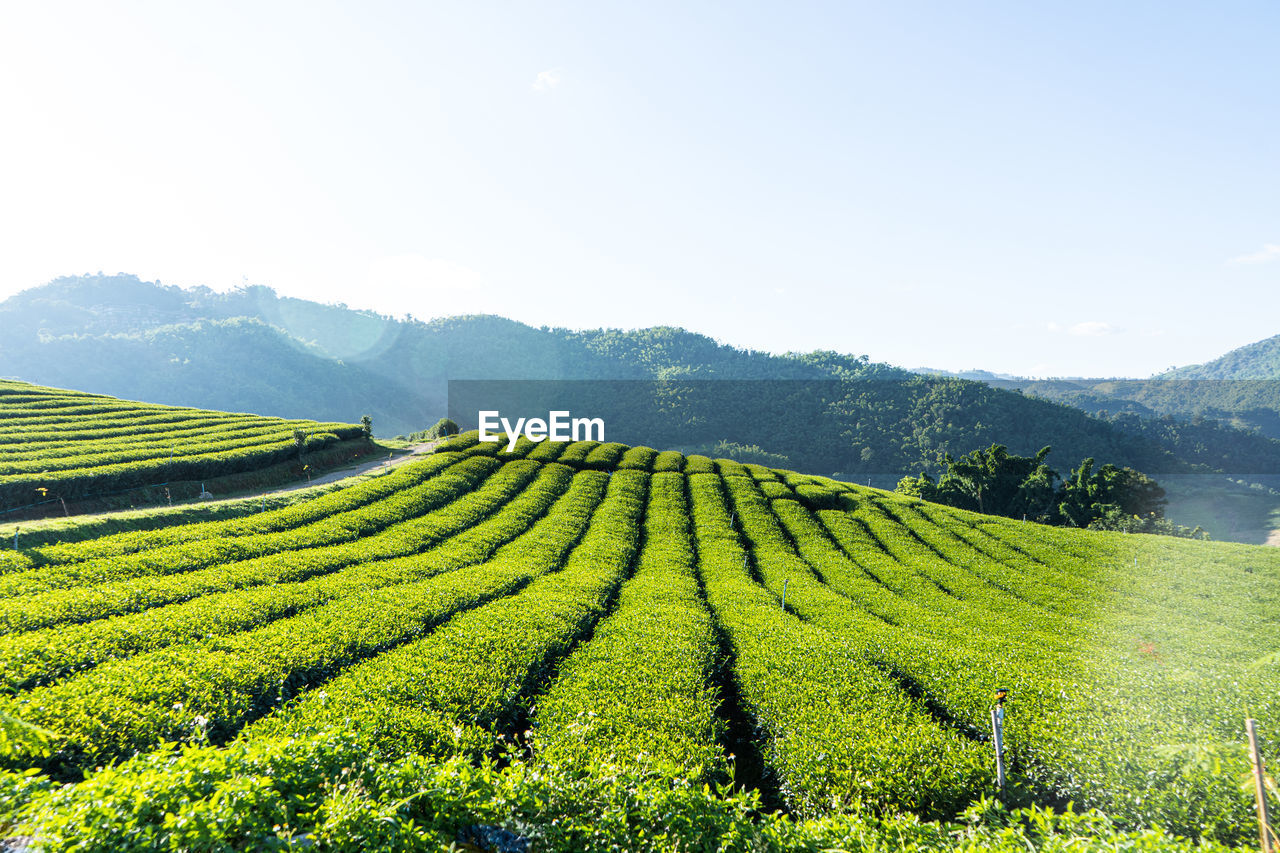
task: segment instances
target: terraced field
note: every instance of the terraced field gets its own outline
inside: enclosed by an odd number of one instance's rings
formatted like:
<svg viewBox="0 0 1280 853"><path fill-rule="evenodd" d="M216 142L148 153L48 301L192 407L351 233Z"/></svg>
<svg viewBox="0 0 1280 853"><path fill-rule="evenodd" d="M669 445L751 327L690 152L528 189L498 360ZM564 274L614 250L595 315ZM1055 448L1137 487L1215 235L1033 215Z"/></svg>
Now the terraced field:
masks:
<svg viewBox="0 0 1280 853"><path fill-rule="evenodd" d="M900 848L1048 849L1072 839L1083 849L1191 849L1170 832L1224 845L1257 840L1242 735L1245 716L1259 718L1268 755L1279 761L1280 685L1275 653L1280 607L1280 551L1257 547L1064 530L957 511L818 477L616 444L520 442L511 454L464 434L421 462L303 504L242 517L0 553L0 831L56 849L449 849L839 849ZM1009 785L998 805L988 723L994 688L1006 688Z"/></svg>
<svg viewBox="0 0 1280 853"><path fill-rule="evenodd" d="M138 403L105 396L43 387L0 379L0 511L61 499L69 501L167 482L206 479L261 468L299 455L295 431L305 432L302 451L318 450L341 440L362 437L360 424L322 423Z"/></svg>

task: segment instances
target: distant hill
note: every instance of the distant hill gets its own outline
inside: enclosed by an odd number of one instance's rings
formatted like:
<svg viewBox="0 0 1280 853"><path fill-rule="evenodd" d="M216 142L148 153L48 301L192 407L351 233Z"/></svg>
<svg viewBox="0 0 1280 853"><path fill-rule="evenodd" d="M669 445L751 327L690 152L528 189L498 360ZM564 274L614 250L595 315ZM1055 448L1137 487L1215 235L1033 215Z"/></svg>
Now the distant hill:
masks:
<svg viewBox="0 0 1280 853"><path fill-rule="evenodd" d="M256 310L244 293L227 298L206 289L186 290L141 282L129 276L60 279L47 286L22 292L0 304L0 375L47 385L73 388L155 403L255 413L288 418L318 418L350 423L369 413L377 422L423 423L439 408L439 401L427 401L400 384L356 364L346 364L319 347L291 335L271 323L269 312Z"/></svg>
<svg viewBox="0 0 1280 853"><path fill-rule="evenodd" d="M937 469L937 456L1000 443L1025 456L1051 444L1053 467L1065 471L1087 456L1159 475L1197 471L1280 472L1280 442L1248 447L1245 455L1179 446L1179 437L1121 425L1086 414L1080 400L1046 401L996 378L983 382L916 374L860 356L821 352L778 355L733 347L679 328L569 330L533 327L497 316L462 316L422 322L280 296L261 285L221 294L206 288L183 289L119 275L62 278L0 302L0 376L159 403L348 422L369 414L380 437L412 432L430 425L446 411L448 382L461 379L620 380L768 380L772 383L658 398L650 389L629 403L609 439L668 443L681 449L767 459L798 469L891 485L904 474Z"/></svg>
<svg viewBox="0 0 1280 853"><path fill-rule="evenodd" d="M1174 369L1156 377L1162 379L1260 380L1280 380L1280 334L1233 350L1207 363Z"/></svg>
<svg viewBox="0 0 1280 853"><path fill-rule="evenodd" d="M928 376L939 376L980 381L1013 380L1022 381L1024 378L1011 374L999 373L978 369L959 371L950 371L942 369L923 367L911 368L911 372Z"/></svg>

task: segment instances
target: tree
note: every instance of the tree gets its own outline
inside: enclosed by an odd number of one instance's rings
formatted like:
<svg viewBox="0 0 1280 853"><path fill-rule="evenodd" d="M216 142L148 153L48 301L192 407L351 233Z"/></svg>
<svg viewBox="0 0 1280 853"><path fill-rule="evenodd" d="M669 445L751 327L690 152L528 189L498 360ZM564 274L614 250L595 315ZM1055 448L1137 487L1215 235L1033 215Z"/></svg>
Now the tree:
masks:
<svg viewBox="0 0 1280 853"><path fill-rule="evenodd" d="M372 417L366 414L361 417L362 430L365 439L369 441L372 437Z"/></svg>
<svg viewBox="0 0 1280 853"><path fill-rule="evenodd" d="M446 417L439 420L426 434L429 439L441 438L458 434L459 428L456 422Z"/></svg>
<svg viewBox="0 0 1280 853"><path fill-rule="evenodd" d="M1086 527L1100 520L1109 518L1113 521L1107 527L1115 527L1120 516L1161 518L1166 503L1164 490L1150 477L1129 467L1119 468L1108 463L1094 472L1094 458L1086 458L1064 483L1058 510L1073 526Z"/></svg>
<svg viewBox="0 0 1280 853"><path fill-rule="evenodd" d="M1042 462L1051 450L1047 446L1032 457L1012 456L1003 445L992 445L985 450L974 450L959 459L943 454L944 472L936 483L926 472L919 477L905 477L896 486L896 492L955 507L991 514L1085 528L1155 533L1196 538L1206 537L1202 530L1181 527L1164 519L1165 493L1155 480L1136 470L1108 464L1094 470L1094 458L1086 458L1058 488L1059 475Z"/></svg>
<svg viewBox="0 0 1280 853"><path fill-rule="evenodd" d="M1045 518L1052 515L1057 475L1042 462L1052 448L1046 446L1033 456L1024 457L1011 454L1004 445L993 444L985 450L975 450L956 460L947 453L941 458L946 468L936 485L926 473L919 478L905 478L898 489L936 502L984 513L1015 517L1025 514L1034 518Z"/></svg>

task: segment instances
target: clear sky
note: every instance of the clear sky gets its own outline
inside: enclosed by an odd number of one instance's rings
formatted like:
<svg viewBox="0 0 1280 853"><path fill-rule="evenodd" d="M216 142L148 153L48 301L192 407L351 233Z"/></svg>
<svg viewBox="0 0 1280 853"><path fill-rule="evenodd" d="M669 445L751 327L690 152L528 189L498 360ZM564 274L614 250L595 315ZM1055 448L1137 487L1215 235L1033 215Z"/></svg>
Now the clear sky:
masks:
<svg viewBox="0 0 1280 853"><path fill-rule="evenodd" d="M491 311L531 323L573 327L680 325L735 345L775 351L833 349L911 367L980 368L1030 375L1141 375L1210 358L1280 330L1280 4L1215 2L561 3L5 3L0 14L0 297L64 274L127 272L180 285L265 284L287 294L420 317Z"/></svg>

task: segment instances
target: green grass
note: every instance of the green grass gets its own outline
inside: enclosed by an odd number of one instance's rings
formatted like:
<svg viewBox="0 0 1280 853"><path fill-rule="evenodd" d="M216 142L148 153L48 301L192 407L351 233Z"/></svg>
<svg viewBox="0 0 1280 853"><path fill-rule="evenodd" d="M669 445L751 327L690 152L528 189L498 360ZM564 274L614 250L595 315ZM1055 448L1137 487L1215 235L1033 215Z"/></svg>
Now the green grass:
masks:
<svg viewBox="0 0 1280 853"><path fill-rule="evenodd" d="M1261 721L1265 756L1280 761L1280 678L1273 663L1280 619L1280 550L1238 544L1061 529L954 510L886 492L761 466L608 444L518 445L511 453L466 434L391 474L257 513L242 505L83 521L18 552L0 552L0 816L0 834L33 835L52 849L282 849L319 840L325 849L436 849L477 839L475 826L500 826L544 849L763 849L1184 850L1256 839L1242 740L1245 716ZM1010 785L997 804L987 716L995 686L1010 689L1006 734Z"/></svg>

